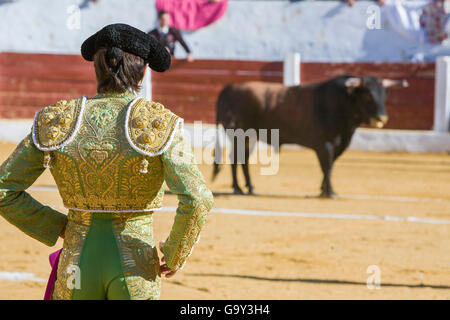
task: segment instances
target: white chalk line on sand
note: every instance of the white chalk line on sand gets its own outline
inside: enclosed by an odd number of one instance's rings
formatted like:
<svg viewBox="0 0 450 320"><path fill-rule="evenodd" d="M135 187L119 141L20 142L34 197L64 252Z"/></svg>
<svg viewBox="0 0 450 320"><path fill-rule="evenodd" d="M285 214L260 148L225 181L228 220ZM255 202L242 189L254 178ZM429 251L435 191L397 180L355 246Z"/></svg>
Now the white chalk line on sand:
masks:
<svg viewBox="0 0 450 320"><path fill-rule="evenodd" d="M417 218L412 216L408 217L390 216L379 216L375 215L353 214L329 213L318 213L296 212L271 211L263 210L230 209L226 208L213 208L211 212L215 213L246 215L263 216L287 216L292 217L315 218L335 219L354 220L374 220L383 221L406 222L411 222L433 224L450 224L450 220L438 219ZM177 207L164 207L158 211L168 212L174 212Z"/></svg>
<svg viewBox="0 0 450 320"><path fill-rule="evenodd" d="M214 208L210 211L213 213L242 215L261 216L297 217L308 218L336 219L343 220L364 220L379 221L402 222L408 222L432 224L450 224L450 220L441 219L421 218L411 216L407 217L391 216L368 215L364 214L353 214L331 213L319 213L297 212L274 211L262 210L234 209L228 208ZM163 207L154 212L175 212L178 207ZM56 210L68 210L64 207L52 207Z"/></svg>
<svg viewBox="0 0 450 320"><path fill-rule="evenodd" d="M298 212L269 211L263 210L231 209L225 208L213 208L212 212L227 214L267 216L288 216L293 217L316 218L336 219L345 220L369 220L403 222L410 222L432 224L450 224L450 220L442 219L420 218L412 216L407 217L391 216L387 215L385 216L365 214L353 214L331 213L320 213ZM397 201L411 201L414 199L429 201L437 200L439 199L427 198L395 197L391 197L360 195L344 196L350 198L365 200L370 199ZM29 188L35 191L53 191L57 190L56 186L37 186ZM164 207L158 211L175 212L176 207ZM65 209L64 207L57 209Z"/></svg>
<svg viewBox="0 0 450 320"><path fill-rule="evenodd" d="M384 221L411 222L433 224L450 224L450 220L412 217L386 216L362 214L321 213L295 212L272 211L238 209L218 208L213 208L212 212L227 214L249 215L270 216L285 216L311 218L345 219L354 220L379 220ZM361 200L367 200L371 199L395 201L431 201L446 200L444 199L423 198L401 197L369 196L368 195L347 195L342 198L351 198ZM36 186L29 189L36 191L54 191L58 189L54 186ZM176 207L163 207L161 211L175 211Z"/></svg>
<svg viewBox="0 0 450 320"><path fill-rule="evenodd" d="M18 281L16 282L23 281L42 282L46 282L47 280L40 278L36 277L33 273L19 272L10 272L0 271L0 281L4 280L13 281Z"/></svg>

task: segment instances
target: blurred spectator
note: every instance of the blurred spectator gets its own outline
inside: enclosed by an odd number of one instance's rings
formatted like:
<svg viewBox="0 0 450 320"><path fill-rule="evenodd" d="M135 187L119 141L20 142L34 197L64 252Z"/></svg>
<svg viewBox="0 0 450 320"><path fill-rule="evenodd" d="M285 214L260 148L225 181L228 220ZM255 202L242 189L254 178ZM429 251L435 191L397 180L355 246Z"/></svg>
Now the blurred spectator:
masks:
<svg viewBox="0 0 450 320"><path fill-rule="evenodd" d="M449 37L445 29L446 24L448 16L445 9L443 0L436 0L427 5L423 10L420 19L420 24L426 33L427 39L430 43L441 43Z"/></svg>
<svg viewBox="0 0 450 320"><path fill-rule="evenodd" d="M84 0L79 6L80 9L84 9L88 7L90 3L96 3L100 0Z"/></svg>
<svg viewBox="0 0 450 320"><path fill-rule="evenodd" d="M383 26L395 32L408 40L418 43L422 43L427 42L426 33L420 24L420 16L424 8L429 4L429 0L416 0L412 1L406 0L391 0L386 3L381 12L383 19Z"/></svg>
<svg viewBox="0 0 450 320"><path fill-rule="evenodd" d="M194 60L190 50L178 30L170 26L171 20L169 13L163 10L158 12L158 21L159 27L154 29L148 33L153 36L162 44L166 47L173 57L175 49L175 45L177 41L180 43L187 53L187 60L190 62Z"/></svg>

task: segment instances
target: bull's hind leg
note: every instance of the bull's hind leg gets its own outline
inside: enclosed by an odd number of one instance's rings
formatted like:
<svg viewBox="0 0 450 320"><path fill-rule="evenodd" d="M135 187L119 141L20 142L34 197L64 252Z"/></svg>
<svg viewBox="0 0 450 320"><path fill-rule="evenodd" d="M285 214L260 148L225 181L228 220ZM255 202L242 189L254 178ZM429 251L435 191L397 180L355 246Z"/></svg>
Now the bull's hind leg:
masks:
<svg viewBox="0 0 450 320"><path fill-rule="evenodd" d="M238 150L237 145L237 140L234 136L233 148L233 152L231 156L232 175L232 179L233 181L232 185L234 192L234 194L244 194L244 193L238 184L237 173L238 156L237 154Z"/></svg>
<svg viewBox="0 0 450 320"><path fill-rule="evenodd" d="M337 199L338 197L334 191L331 184L331 174L334 161L334 146L329 142L315 150L323 173L323 179L321 187L321 192L320 197L327 198Z"/></svg>
<svg viewBox="0 0 450 320"><path fill-rule="evenodd" d="M245 161L242 165L245 178L246 182L246 186L248 190L248 194L253 194L253 186L251 182L249 171L249 164L250 148L249 143L250 145L249 139L246 139L245 144Z"/></svg>

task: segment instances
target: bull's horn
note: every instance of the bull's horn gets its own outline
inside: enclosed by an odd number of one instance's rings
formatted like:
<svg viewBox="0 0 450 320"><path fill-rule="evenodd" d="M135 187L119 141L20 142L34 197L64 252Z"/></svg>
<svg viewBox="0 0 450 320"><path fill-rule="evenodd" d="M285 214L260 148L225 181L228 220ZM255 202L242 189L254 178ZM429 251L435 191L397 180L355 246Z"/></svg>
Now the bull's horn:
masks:
<svg viewBox="0 0 450 320"><path fill-rule="evenodd" d="M360 87L362 85L362 81L361 78L355 77L350 77L352 78L348 78L345 82L345 86L348 88L353 88Z"/></svg>
<svg viewBox="0 0 450 320"><path fill-rule="evenodd" d="M399 88L404 88L409 86L408 81L404 79L402 80L383 79L382 82L382 86L385 88L390 88L394 87Z"/></svg>

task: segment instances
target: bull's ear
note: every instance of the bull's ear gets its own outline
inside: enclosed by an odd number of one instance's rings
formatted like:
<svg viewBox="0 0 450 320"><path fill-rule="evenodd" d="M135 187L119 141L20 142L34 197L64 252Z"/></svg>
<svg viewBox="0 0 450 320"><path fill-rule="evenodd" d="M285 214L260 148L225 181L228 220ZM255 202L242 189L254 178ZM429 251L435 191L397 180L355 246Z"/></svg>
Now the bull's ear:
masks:
<svg viewBox="0 0 450 320"><path fill-rule="evenodd" d="M362 86L363 84L363 82L361 78L357 77L350 77L345 81L345 85L347 88L347 92L349 93L353 92L354 89Z"/></svg>
<svg viewBox="0 0 450 320"><path fill-rule="evenodd" d="M409 86L408 81L404 79L402 80L396 80L386 79L382 79L382 86L385 88L404 88Z"/></svg>

